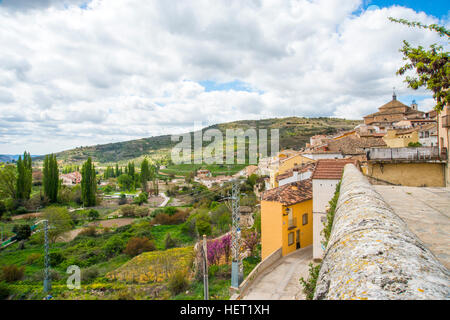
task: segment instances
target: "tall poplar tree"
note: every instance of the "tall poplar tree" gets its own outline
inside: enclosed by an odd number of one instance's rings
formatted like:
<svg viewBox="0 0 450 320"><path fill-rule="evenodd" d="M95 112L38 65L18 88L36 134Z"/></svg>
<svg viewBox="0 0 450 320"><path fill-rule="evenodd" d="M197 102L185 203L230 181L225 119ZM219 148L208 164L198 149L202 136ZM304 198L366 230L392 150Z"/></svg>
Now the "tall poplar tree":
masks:
<svg viewBox="0 0 450 320"><path fill-rule="evenodd" d="M52 155L46 155L45 160L44 158L43 179L44 193L51 203L57 202L59 185L59 173L58 164L56 159L56 155L50 154Z"/></svg>
<svg viewBox="0 0 450 320"><path fill-rule="evenodd" d="M23 158L20 155L17 164L17 175L16 192L16 196L18 200L26 200L30 199L32 184L32 162L30 154L24 151Z"/></svg>
<svg viewBox="0 0 450 320"><path fill-rule="evenodd" d="M148 192L147 182L150 180L150 172L149 163L146 157L142 162L141 165L141 170L140 177L142 190L145 192Z"/></svg>
<svg viewBox="0 0 450 320"><path fill-rule="evenodd" d="M96 206L96 176L95 167L90 156L87 161L83 164L81 172L82 176L81 186L82 190L82 200L85 207Z"/></svg>

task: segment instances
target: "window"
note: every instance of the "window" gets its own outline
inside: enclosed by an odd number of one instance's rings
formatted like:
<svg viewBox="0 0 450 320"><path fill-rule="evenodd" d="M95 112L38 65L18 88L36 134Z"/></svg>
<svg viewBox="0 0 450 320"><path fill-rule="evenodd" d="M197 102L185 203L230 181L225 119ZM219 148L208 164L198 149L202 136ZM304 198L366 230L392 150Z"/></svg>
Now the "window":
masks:
<svg viewBox="0 0 450 320"><path fill-rule="evenodd" d="M294 232L290 232L288 235L288 244L289 246L293 244L294 244Z"/></svg>
<svg viewBox="0 0 450 320"><path fill-rule="evenodd" d="M302 220L303 225L309 224L308 223L308 215L306 212L304 215L303 213Z"/></svg>

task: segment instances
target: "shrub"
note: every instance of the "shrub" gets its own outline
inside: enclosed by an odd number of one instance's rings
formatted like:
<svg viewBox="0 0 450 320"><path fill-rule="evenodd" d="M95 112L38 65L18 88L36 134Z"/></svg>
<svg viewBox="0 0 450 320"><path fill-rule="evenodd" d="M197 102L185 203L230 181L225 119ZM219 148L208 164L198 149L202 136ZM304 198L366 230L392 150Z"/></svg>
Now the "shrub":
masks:
<svg viewBox="0 0 450 320"><path fill-rule="evenodd" d="M152 221L152 224L173 225L175 225L183 223L186 219L189 214L188 211L179 211L173 215L169 215L165 213L158 213Z"/></svg>
<svg viewBox="0 0 450 320"><path fill-rule="evenodd" d="M155 250L155 246L154 243L147 238L145 237L140 238L134 237L136 238L131 238L128 242L124 252L125 253L130 256L133 257L140 254L144 252L151 251Z"/></svg>
<svg viewBox="0 0 450 320"><path fill-rule="evenodd" d="M45 272L44 270L40 270L29 277L30 280L34 282L40 282L44 280L45 276ZM61 275L55 270L54 269L50 269L50 279L53 281L57 281L62 279Z"/></svg>
<svg viewBox="0 0 450 320"><path fill-rule="evenodd" d="M79 236L89 236L91 237L96 235L96 227L94 226L89 226L81 231L78 235Z"/></svg>
<svg viewBox="0 0 450 320"><path fill-rule="evenodd" d="M244 232L243 242L246 249L250 251L251 255L253 255L257 245L258 245L259 241L259 236L257 232L246 232L245 234Z"/></svg>
<svg viewBox="0 0 450 320"><path fill-rule="evenodd" d="M137 207L135 211L135 215L139 217L144 217L148 216L149 209L145 207Z"/></svg>
<svg viewBox="0 0 450 320"><path fill-rule="evenodd" d="M133 217L135 216L136 206L134 205L125 205L121 207L120 210L123 216L128 217Z"/></svg>
<svg viewBox="0 0 450 320"><path fill-rule="evenodd" d="M409 142L408 147L420 147L423 145L419 142Z"/></svg>
<svg viewBox="0 0 450 320"><path fill-rule="evenodd" d="M65 259L65 257L61 254L63 253L57 252L50 252L49 255L50 265L55 266L57 266L62 263Z"/></svg>
<svg viewBox="0 0 450 320"><path fill-rule="evenodd" d="M173 238L172 237L170 233L167 233L165 237L164 244L165 242L165 249L168 249L173 248L177 246L177 240Z"/></svg>
<svg viewBox="0 0 450 320"><path fill-rule="evenodd" d="M99 212L97 210L93 209L90 209L88 215L89 219L94 220L98 219L99 217Z"/></svg>
<svg viewBox="0 0 450 320"><path fill-rule="evenodd" d="M41 259L42 258L42 254L38 253L33 253L28 256L27 256L26 260L26 264L30 265L35 263Z"/></svg>
<svg viewBox="0 0 450 320"><path fill-rule="evenodd" d="M81 281L84 282L88 282L98 277L99 273L98 269L95 267L91 267L81 271Z"/></svg>
<svg viewBox="0 0 450 320"><path fill-rule="evenodd" d="M23 267L19 267L16 265L8 265L2 267L2 279L7 282L14 282L22 279L24 275L24 272L25 268Z"/></svg>
<svg viewBox="0 0 450 320"><path fill-rule="evenodd" d="M171 216L175 214L177 212L177 208L173 207L166 207L164 210L165 213Z"/></svg>
<svg viewBox="0 0 450 320"><path fill-rule="evenodd" d="M207 235L207 236L211 235L211 230L212 232L211 225L209 219L209 217L205 215L202 215L197 218L195 223L196 229L199 235Z"/></svg>
<svg viewBox="0 0 450 320"><path fill-rule="evenodd" d="M307 301L308 300L312 300L314 297L315 289L321 266L320 264L314 266L311 262L309 265L309 277L306 281L303 277L299 279L300 283L303 287L303 292L305 293Z"/></svg>
<svg viewBox="0 0 450 320"><path fill-rule="evenodd" d="M169 278L168 287L169 291L173 294L171 295L176 295L186 290L189 284L186 272L178 271L177 271Z"/></svg>
<svg viewBox="0 0 450 320"><path fill-rule="evenodd" d="M122 238L118 235L112 236L114 237L109 238L107 242L103 245L103 251L107 257L111 257L115 255L120 254L124 249L125 245L125 241L121 239Z"/></svg>
<svg viewBox="0 0 450 320"><path fill-rule="evenodd" d="M139 205L139 206L143 204L144 203L148 203L148 194L146 192L142 192L134 199L133 203Z"/></svg>
<svg viewBox="0 0 450 320"><path fill-rule="evenodd" d="M11 292L10 288L8 287L6 283L0 282L0 300L5 300L10 296Z"/></svg>
<svg viewBox="0 0 450 320"><path fill-rule="evenodd" d="M127 199L125 194L122 193L120 196L120 198L118 203L119 205L123 205L127 203Z"/></svg>

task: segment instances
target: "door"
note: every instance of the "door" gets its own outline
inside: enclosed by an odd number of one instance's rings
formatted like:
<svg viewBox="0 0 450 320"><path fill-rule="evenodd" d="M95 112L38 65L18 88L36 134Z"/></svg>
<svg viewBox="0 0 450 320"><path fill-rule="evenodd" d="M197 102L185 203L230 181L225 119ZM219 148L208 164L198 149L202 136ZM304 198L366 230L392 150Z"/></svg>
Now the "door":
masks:
<svg viewBox="0 0 450 320"><path fill-rule="evenodd" d="M297 230L296 233L296 249L299 249L300 247L300 230Z"/></svg>

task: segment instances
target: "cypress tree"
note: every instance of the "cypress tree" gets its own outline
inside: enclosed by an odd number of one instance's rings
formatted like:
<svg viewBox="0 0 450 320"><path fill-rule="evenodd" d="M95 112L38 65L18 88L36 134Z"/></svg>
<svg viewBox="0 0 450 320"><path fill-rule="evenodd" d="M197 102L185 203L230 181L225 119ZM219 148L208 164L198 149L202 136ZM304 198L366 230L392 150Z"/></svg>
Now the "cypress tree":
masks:
<svg viewBox="0 0 450 320"><path fill-rule="evenodd" d="M24 185L25 181L24 172L24 167L23 163L22 158L20 155L17 161L17 173L16 194L18 200L20 200L24 199L24 190L25 186Z"/></svg>
<svg viewBox="0 0 450 320"><path fill-rule="evenodd" d="M83 165L81 175L82 173L81 189L82 187L82 199L84 206L88 207L91 206L95 206L96 202L96 179L95 168L92 162L91 156Z"/></svg>
<svg viewBox="0 0 450 320"><path fill-rule="evenodd" d="M46 156L44 161L43 176L44 193L47 197L51 203L57 202L58 193L59 185L59 173L58 166L56 158L56 155L51 154Z"/></svg>
<svg viewBox="0 0 450 320"><path fill-rule="evenodd" d="M150 179L150 173L149 164L147 158L145 158L141 164L141 172L140 177L142 190L146 192L148 191L147 188L147 183Z"/></svg>

